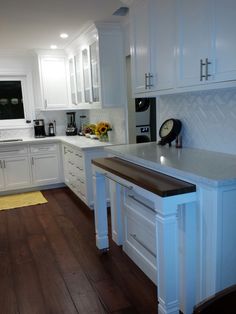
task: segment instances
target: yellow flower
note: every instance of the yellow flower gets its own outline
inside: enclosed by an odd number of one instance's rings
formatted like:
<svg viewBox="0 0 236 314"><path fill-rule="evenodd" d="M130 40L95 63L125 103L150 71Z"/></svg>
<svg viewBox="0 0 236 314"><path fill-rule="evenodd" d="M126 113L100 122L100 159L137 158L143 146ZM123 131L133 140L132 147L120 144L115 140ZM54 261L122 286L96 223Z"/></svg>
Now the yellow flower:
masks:
<svg viewBox="0 0 236 314"><path fill-rule="evenodd" d="M99 122L96 126L95 133L97 135L102 135L107 134L107 131L112 130L110 123L105 121L103 121Z"/></svg>

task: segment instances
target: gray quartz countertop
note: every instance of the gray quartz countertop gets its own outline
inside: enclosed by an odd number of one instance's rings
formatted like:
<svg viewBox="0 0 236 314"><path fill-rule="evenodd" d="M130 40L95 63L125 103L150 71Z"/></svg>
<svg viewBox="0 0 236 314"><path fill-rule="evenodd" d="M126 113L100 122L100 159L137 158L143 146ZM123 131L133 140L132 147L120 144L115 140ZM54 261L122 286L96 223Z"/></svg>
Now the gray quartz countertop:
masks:
<svg viewBox="0 0 236 314"><path fill-rule="evenodd" d="M137 163L144 166L184 180L190 181L194 183L200 183L218 187L227 185L236 184L236 155L227 154L203 150L197 149L184 148L178 149L174 147L160 146L155 142L150 143L123 145L117 145L105 148L111 155L115 155L127 160Z"/></svg>
<svg viewBox="0 0 236 314"><path fill-rule="evenodd" d="M60 142L72 145L73 146L79 148L83 150L97 148L99 148L111 145L111 143L107 142L102 142L98 141L100 140L87 138L83 136L56 136L52 137L37 138L31 137L23 137L19 138L17 137L9 139L0 139L0 147L5 146L9 146L27 144L52 143L55 142Z"/></svg>

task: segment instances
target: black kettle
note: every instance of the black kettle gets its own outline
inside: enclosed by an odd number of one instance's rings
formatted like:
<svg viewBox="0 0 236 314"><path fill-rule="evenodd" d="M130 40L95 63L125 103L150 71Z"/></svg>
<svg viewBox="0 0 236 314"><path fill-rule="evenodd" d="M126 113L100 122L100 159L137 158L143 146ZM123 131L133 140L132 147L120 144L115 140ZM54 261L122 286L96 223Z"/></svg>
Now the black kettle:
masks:
<svg viewBox="0 0 236 314"><path fill-rule="evenodd" d="M48 136L55 136L55 127L53 123L51 123L53 122L49 123L48 134Z"/></svg>

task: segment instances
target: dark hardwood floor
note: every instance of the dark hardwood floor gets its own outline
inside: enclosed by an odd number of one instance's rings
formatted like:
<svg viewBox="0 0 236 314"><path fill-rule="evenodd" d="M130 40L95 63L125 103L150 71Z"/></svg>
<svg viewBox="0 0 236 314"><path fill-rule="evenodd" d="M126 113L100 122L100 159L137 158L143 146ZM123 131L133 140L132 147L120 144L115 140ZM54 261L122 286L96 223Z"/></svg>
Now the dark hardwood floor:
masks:
<svg viewBox="0 0 236 314"><path fill-rule="evenodd" d="M42 191L49 203L0 212L0 314L42 314L47 313L56 314L63 313L67 314L78 313L113 313L117 314L140 313L157 313L156 294L156 287L136 266L119 247L110 240L111 246L108 254L102 254L96 249L93 217L93 213L66 188Z"/></svg>

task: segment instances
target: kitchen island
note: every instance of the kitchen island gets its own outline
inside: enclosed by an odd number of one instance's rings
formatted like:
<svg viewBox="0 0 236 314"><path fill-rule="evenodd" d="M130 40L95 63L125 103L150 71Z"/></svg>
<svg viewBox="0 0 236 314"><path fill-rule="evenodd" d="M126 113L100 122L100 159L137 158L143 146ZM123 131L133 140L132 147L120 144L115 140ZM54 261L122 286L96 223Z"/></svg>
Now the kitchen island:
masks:
<svg viewBox="0 0 236 314"><path fill-rule="evenodd" d="M173 285L177 285L177 297L178 309L170 304L168 297L174 294L170 287L166 292L164 301L159 296L159 313L178 313L179 308L185 314L191 313L194 305L205 298L226 287L236 283L236 231L235 227L236 217L236 156L231 155L195 149L168 147L161 147L154 143L146 143L142 144L120 145L109 147L105 149L111 156L116 156L122 159L155 171L196 185L196 197L189 200L185 199L179 201L176 212L166 216L164 210L161 214L156 205L157 196L151 196L150 192L134 185L132 195L130 194L129 189L132 185L129 181L121 179L106 171L104 172L95 167L96 178L102 182L102 174L109 177L111 186L112 214L112 235L117 244L122 245L127 253L153 281L157 283L159 294L163 292L163 279L172 280L165 272L167 267L176 269L177 282L173 277ZM166 222L171 218L173 223L175 216L177 226L169 241L164 244L167 250L176 240L178 249L175 257L169 255L169 262L158 268L163 259L164 248L160 247L161 221ZM134 199L142 200L143 205L155 210L156 214L150 216L150 211L145 211ZM145 242L146 252L142 251L141 246ZM155 236L157 242L150 244ZM155 224L154 234L150 232ZM166 287L171 283L166 282ZM144 233L140 232L144 228Z"/></svg>

